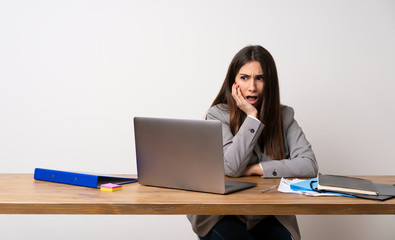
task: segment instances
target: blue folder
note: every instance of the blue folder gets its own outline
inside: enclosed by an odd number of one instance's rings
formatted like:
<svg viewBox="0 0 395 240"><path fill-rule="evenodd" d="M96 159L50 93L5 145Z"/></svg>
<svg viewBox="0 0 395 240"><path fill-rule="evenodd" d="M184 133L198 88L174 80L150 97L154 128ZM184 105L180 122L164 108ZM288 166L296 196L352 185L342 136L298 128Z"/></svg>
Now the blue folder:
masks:
<svg viewBox="0 0 395 240"><path fill-rule="evenodd" d="M137 178L122 177L118 176L113 176L93 174L85 173L71 172L55 170L50 169L36 168L34 174L34 179L39 180L68 184L87 187L96 188L100 188L100 185L107 183L120 184L118 185L129 183L137 182Z"/></svg>
<svg viewBox="0 0 395 240"><path fill-rule="evenodd" d="M312 185L315 188L317 188L317 179L319 178L313 178L308 180L307 180L296 183L290 185L290 188L295 191L314 191L311 187L311 182L314 181ZM341 193L329 192L332 194L342 196L351 197L355 197L350 195Z"/></svg>

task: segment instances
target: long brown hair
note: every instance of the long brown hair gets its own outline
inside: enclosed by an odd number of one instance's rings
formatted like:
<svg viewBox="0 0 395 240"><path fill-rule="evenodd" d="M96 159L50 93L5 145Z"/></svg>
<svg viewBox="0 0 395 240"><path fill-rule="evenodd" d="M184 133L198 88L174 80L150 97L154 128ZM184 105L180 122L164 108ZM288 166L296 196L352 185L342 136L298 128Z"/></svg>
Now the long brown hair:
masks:
<svg viewBox="0 0 395 240"><path fill-rule="evenodd" d="M241 67L247 63L253 61L257 61L260 63L264 76L264 84L263 101L257 109L258 111L258 118L265 126L263 131L258 141L262 153L265 147L268 155L277 160L284 159L285 157L284 142L282 124L281 108L278 77L275 63L273 58L267 50L261 46L256 45L254 46L248 46L242 49L236 54L231 62L222 86L217 96L211 106L223 103L228 105L230 116L230 129L234 136L237 133L246 117L246 114L237 106L235 101L232 96L231 92L232 86Z"/></svg>

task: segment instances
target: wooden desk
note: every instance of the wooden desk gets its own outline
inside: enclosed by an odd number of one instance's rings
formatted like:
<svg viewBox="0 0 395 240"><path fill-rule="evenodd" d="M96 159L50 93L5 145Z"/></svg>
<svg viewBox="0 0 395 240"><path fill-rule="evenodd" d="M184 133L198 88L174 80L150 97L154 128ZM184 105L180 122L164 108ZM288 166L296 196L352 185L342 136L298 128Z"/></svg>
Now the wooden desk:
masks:
<svg viewBox="0 0 395 240"><path fill-rule="evenodd" d="M219 195L143 186L138 183L124 185L122 191L106 192L95 189L34 180L32 174L0 174L0 214L184 214L199 214L203 215L222 214L264 215L335 214L339 215L358 214L395 214L395 199L384 201L378 201L340 197L310 197L302 195L281 193L274 190L261 194L262 189L278 184L280 179L264 179L260 177L247 177L238 180L258 182L257 187L228 195ZM395 183L395 176L361 176L380 183Z"/></svg>

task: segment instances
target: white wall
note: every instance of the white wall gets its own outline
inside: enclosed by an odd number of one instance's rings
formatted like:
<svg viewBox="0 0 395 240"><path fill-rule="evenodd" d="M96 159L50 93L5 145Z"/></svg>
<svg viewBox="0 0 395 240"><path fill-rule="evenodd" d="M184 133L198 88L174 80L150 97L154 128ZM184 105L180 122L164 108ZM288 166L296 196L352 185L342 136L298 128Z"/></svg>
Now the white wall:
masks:
<svg viewBox="0 0 395 240"><path fill-rule="evenodd" d="M343 174L395 174L394 156L395 86L395 1L384 1L173 1L86 1L12 1L0 0L0 145L1 173L32 173L35 167L107 173L136 173L132 124L132 116L150 116L201 119L219 90L231 59L238 50L249 44L261 44L272 53L277 63L280 78L282 103L295 107L297 119L311 142L318 159L321 172ZM196 239L185 216L95 216L1 215L2 239L52 239L55 234L61 239L133 239L155 239ZM298 216L304 239L394 239L394 216ZM114 233L106 228L121 227Z"/></svg>

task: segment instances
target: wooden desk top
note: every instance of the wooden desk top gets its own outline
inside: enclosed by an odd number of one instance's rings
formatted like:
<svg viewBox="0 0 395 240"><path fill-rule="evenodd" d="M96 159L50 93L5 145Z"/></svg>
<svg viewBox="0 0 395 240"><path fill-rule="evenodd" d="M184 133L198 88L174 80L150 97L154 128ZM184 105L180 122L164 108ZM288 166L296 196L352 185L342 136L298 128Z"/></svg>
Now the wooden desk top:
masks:
<svg viewBox="0 0 395 240"><path fill-rule="evenodd" d="M236 180L257 182L259 186L227 195L221 195L143 186L138 183L124 184L122 190L113 192L107 192L96 189L34 180L32 174L0 174L0 214L183 214L218 215L226 214L231 215L289 215L300 214L304 215L317 214L345 215L352 214L395 214L395 198L385 201L378 201L340 197L312 197L296 194L286 194L273 190L261 194L262 189L279 184L280 179L264 179L258 176L241 178ZM395 176L360 176L379 183L395 183Z"/></svg>

